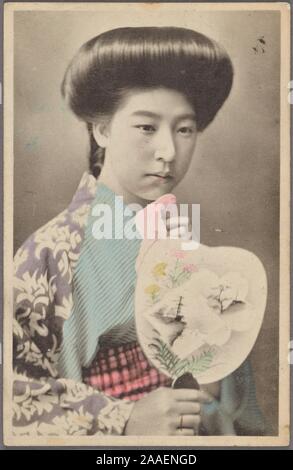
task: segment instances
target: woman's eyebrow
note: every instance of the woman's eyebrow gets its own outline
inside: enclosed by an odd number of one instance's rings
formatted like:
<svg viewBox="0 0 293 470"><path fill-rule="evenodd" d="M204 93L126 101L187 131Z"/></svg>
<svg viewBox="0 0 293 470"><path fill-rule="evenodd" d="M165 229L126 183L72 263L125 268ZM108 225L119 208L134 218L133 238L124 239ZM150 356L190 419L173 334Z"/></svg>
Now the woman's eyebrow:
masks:
<svg viewBox="0 0 293 470"><path fill-rule="evenodd" d="M131 116L141 116L159 119L163 118L162 117L161 115L150 111L142 110L137 110L132 113ZM185 113L174 117L176 122L183 120L189 119L195 121L196 119L195 113Z"/></svg>
<svg viewBox="0 0 293 470"><path fill-rule="evenodd" d="M155 118L161 118L161 116L159 114L152 112L144 110L138 110L131 113L131 116L141 116Z"/></svg>

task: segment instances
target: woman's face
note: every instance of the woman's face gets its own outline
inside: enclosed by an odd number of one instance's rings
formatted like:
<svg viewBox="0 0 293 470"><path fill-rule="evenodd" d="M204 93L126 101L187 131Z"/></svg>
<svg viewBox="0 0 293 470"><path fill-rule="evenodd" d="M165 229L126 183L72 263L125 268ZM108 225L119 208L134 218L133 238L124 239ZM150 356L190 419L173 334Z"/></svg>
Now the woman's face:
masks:
<svg viewBox="0 0 293 470"><path fill-rule="evenodd" d="M129 92L106 127L98 123L94 126L94 134L98 144L105 148L105 162L99 180L105 183L116 193L123 196L125 203L138 202L154 200L166 193L170 192L182 179L188 170L195 148L197 136L197 131L194 111L184 95L174 90L163 88L148 90L138 90Z"/></svg>

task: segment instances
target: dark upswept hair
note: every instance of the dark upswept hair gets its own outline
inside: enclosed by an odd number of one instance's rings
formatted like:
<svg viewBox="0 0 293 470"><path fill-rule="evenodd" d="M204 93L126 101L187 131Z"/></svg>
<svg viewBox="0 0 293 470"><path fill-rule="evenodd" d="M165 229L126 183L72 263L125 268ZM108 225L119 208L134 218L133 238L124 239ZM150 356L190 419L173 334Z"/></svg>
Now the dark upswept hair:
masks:
<svg viewBox="0 0 293 470"><path fill-rule="evenodd" d="M96 177L99 175L104 158L104 150L97 145L92 133L92 124L100 117L110 117L114 114L126 92L132 89L148 89L164 87L178 91L184 94L194 109L196 115L197 129L202 132L214 118L228 96L231 89L233 78L233 69L231 61L225 49L215 41L198 32L189 29L176 27L125 27L111 30L94 37L83 45L74 57L66 70L61 89L63 97L75 115L87 123L90 136L90 170Z"/></svg>

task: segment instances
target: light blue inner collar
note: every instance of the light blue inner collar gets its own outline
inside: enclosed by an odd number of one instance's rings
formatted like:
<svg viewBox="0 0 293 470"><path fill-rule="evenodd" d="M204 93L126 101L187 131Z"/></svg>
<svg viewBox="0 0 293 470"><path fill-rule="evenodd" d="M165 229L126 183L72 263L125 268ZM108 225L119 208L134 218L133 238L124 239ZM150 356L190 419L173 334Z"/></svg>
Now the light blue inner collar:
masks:
<svg viewBox="0 0 293 470"><path fill-rule="evenodd" d="M103 184L98 182L95 198L92 203L84 234L84 238L80 254L73 277L73 310L71 316L64 322L62 347L59 360L59 371L61 376L81 381L82 377L82 367L89 367L97 352L99 339L103 334L118 326L124 331L122 341L127 341L127 333L125 336L125 326L134 320L134 296L136 279L135 264L141 242L138 235L134 229L134 225L130 222L134 214L113 191ZM112 214L112 234L119 238L105 239L96 239L94 235L100 225L102 203ZM128 239L123 236L123 230L134 233L133 239ZM121 224L121 214L125 215L123 219Z"/></svg>

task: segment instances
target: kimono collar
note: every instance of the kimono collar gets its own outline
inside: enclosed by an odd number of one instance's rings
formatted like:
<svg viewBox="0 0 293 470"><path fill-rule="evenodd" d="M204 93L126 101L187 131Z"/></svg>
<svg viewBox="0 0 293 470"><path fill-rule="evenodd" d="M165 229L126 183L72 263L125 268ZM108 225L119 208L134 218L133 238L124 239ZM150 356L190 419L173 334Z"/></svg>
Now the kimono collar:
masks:
<svg viewBox="0 0 293 470"><path fill-rule="evenodd" d="M97 190L97 185L100 184L96 178L92 175L87 172L84 172L80 181L77 189L75 193L69 206L69 210L72 211L81 205L85 203L90 203L95 197Z"/></svg>

